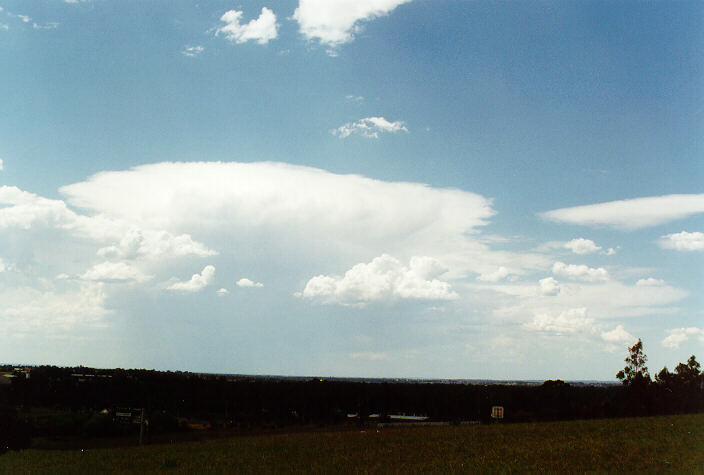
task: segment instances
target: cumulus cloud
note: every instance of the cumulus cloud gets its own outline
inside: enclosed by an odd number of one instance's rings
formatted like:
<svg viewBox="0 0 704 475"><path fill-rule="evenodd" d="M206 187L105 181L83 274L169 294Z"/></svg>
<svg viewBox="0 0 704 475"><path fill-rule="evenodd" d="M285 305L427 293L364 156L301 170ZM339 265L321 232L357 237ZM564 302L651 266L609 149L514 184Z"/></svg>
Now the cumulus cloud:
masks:
<svg viewBox="0 0 704 475"><path fill-rule="evenodd" d="M203 52L205 48L203 46L197 45L195 46L187 46L180 52L184 55L189 57L193 57L197 56Z"/></svg>
<svg viewBox="0 0 704 475"><path fill-rule="evenodd" d="M510 272L505 266L501 266L492 272L480 274L477 278L478 280L486 282L496 282L504 278L510 274Z"/></svg>
<svg viewBox="0 0 704 475"><path fill-rule="evenodd" d="M651 277L643 279L640 279L636 282L636 286L661 286L665 285L665 281L660 279L656 279Z"/></svg>
<svg viewBox="0 0 704 475"><path fill-rule="evenodd" d="M298 23L300 32L308 40L316 40L322 44L333 48L339 45L353 40L354 34L361 31L361 22L369 20L386 15L400 5L408 2L411 0L300 0L299 5L294 12L293 17Z"/></svg>
<svg viewBox="0 0 704 475"><path fill-rule="evenodd" d="M188 233L176 236L164 231L141 230L137 228L132 228L127 231L118 244L101 248L97 252L99 256L110 259L133 259L139 257L143 257L151 259L158 259L168 257L178 257L190 255L205 257L217 255L216 251L209 249L201 243L195 242Z"/></svg>
<svg viewBox="0 0 704 475"><path fill-rule="evenodd" d="M590 282L594 282L605 281L609 279L608 272L603 268L591 268L585 265L579 265L567 264L557 261L553 266L552 270L553 274L575 280L580 280Z"/></svg>
<svg viewBox="0 0 704 475"><path fill-rule="evenodd" d="M587 317L587 308L573 308L562 312L557 315L543 314L536 315L532 321L524 325L525 328L530 330L556 334L560 335L585 332L589 333L594 331L594 319Z"/></svg>
<svg viewBox="0 0 704 475"><path fill-rule="evenodd" d="M601 332L601 338L605 341L609 343L615 344L626 345L634 343L636 339L635 337L626 331L622 325L618 325L617 327L612 330L608 331Z"/></svg>
<svg viewBox="0 0 704 475"><path fill-rule="evenodd" d="M0 171L4 170L3 169L3 161L4 160L0 159Z"/></svg>
<svg viewBox="0 0 704 475"><path fill-rule="evenodd" d="M591 240L583 238L576 238L564 244L564 247L571 250L575 254L583 255L593 253L601 250L602 248L598 246Z"/></svg>
<svg viewBox="0 0 704 475"><path fill-rule="evenodd" d="M221 288L216 291L216 294L221 297L229 294L229 292L228 290L224 288Z"/></svg>
<svg viewBox="0 0 704 475"><path fill-rule="evenodd" d="M240 23L243 15L243 11L231 10L221 16L220 21L226 24L216 30L216 34L222 34L229 40L238 44L253 40L260 44L265 44L277 37L277 33L278 25L276 21L276 17L272 10L263 7L258 18L245 24Z"/></svg>
<svg viewBox="0 0 704 475"><path fill-rule="evenodd" d="M247 278L240 278L236 283L237 287L250 288L259 288L263 287L263 283L255 282Z"/></svg>
<svg viewBox="0 0 704 475"><path fill-rule="evenodd" d="M693 232L681 231L683 232L662 236L659 241L659 244L662 248L680 251L691 251L704 250L704 233L700 232Z"/></svg>
<svg viewBox="0 0 704 475"><path fill-rule="evenodd" d="M560 291L560 287L558 281L552 277L548 277L543 279L539 280L539 284L542 295L549 296L553 296L558 295Z"/></svg>
<svg viewBox="0 0 704 475"><path fill-rule="evenodd" d="M211 282L215 272L215 267L211 265L207 265L200 274L193 274L190 280L182 282L178 281L169 284L166 288L169 290L188 292L196 292L203 289L205 287Z"/></svg>
<svg viewBox="0 0 704 475"><path fill-rule="evenodd" d="M400 299L447 300L458 298L449 283L436 279L446 271L436 260L429 257L412 257L408 267L391 256L385 254L374 259L369 263L361 263L354 266L346 272L344 276L331 276L321 275L311 278L300 295L305 298L318 299L324 302L346 305L360 305L376 301L392 301Z"/></svg>
<svg viewBox="0 0 704 475"><path fill-rule="evenodd" d="M654 226L680 219L699 213L704 213L704 194L676 194L623 200L559 209L540 213L541 217L553 221L571 224L594 226L606 226L624 230L632 230Z"/></svg>
<svg viewBox="0 0 704 475"><path fill-rule="evenodd" d="M105 262L93 266L81 276L81 280L101 282L143 282L151 279L152 277L144 274L137 269L123 262Z"/></svg>
<svg viewBox="0 0 704 475"><path fill-rule="evenodd" d="M400 131L409 132L402 121L391 122L382 117L367 117L354 122L347 123L332 131L333 134L341 138L346 138L353 134L360 135L369 138L379 138L379 133L395 133Z"/></svg>
<svg viewBox="0 0 704 475"><path fill-rule="evenodd" d="M667 348L675 349L679 348L681 344L689 340L690 337L697 337L700 342L704 342L704 328L688 327L690 328L678 328L666 330L668 336L662 341L662 345Z"/></svg>
<svg viewBox="0 0 704 475"><path fill-rule="evenodd" d="M609 344L608 350L613 350L622 345L631 343L636 339L624 329L623 325L618 325L611 330L607 330L604 324L597 323L594 319L587 316L587 308L585 307L567 309L557 314L544 313L535 315L532 321L522 325L525 329L551 335L561 336L570 335L582 335L590 337L596 337L597 335L605 342Z"/></svg>

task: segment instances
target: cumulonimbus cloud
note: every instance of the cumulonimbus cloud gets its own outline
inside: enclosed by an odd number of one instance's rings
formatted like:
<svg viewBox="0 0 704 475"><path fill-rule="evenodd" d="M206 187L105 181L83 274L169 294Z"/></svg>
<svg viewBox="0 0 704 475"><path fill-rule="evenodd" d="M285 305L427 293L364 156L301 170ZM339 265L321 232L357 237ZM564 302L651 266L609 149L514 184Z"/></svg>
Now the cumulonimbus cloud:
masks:
<svg viewBox="0 0 704 475"><path fill-rule="evenodd" d="M548 267L547 258L540 256L493 252L472 235L495 214L491 200L470 192L406 182L386 182L355 175L339 175L318 169L281 163L198 162L180 163L165 162L137 167L123 171L101 172L85 181L60 188L70 204L94 214L129 223L140 229L161 229L177 235L197 233L198 242L226 242L230 245L248 245L243 236L261 236L262 240L271 241L277 236L286 236L285 242L296 244L297 249L322 249L331 254L357 259L386 252L404 260L416 255L431 256L442 261L456 277L470 272L485 273L494 271L507 261L511 261L512 271L527 267Z"/></svg>
<svg viewBox="0 0 704 475"><path fill-rule="evenodd" d="M634 230L654 226L683 218L700 213L704 213L704 194L674 194L668 195L622 200L560 209L548 211L539 214L542 218L553 221L570 224L594 226L605 226L625 230Z"/></svg>

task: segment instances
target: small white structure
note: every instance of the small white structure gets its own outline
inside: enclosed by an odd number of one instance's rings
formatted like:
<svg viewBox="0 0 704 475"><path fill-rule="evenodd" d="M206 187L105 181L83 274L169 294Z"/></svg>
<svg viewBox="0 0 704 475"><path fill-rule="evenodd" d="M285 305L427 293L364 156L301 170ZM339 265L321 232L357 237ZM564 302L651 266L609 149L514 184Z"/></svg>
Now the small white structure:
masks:
<svg viewBox="0 0 704 475"><path fill-rule="evenodd" d="M493 419L500 420L504 418L504 407L502 406L492 406L491 417Z"/></svg>

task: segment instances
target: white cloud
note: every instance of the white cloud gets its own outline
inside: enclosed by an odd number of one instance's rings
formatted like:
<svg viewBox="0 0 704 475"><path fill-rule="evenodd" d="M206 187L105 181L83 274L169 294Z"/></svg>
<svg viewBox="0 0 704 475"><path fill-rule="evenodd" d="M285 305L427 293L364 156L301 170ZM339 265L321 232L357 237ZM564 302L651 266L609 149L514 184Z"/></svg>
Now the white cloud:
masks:
<svg viewBox="0 0 704 475"><path fill-rule="evenodd" d="M575 254L583 255L593 253L603 249L599 246L598 246L591 240L583 238L576 238L564 244L564 247L571 250Z"/></svg>
<svg viewBox="0 0 704 475"><path fill-rule="evenodd" d="M386 15L400 5L408 2L411 0L301 0L292 17L299 23L299 30L307 40L317 40L322 44L333 48L339 45L353 40L354 34L361 31L361 22L370 20L374 18Z"/></svg>
<svg viewBox="0 0 704 475"><path fill-rule="evenodd" d="M557 261L553 266L552 270L553 274L575 280L580 280L590 282L607 281L609 278L608 272L603 268L591 268L585 265L579 265L567 264Z"/></svg>
<svg viewBox="0 0 704 475"><path fill-rule="evenodd" d="M602 253L602 254L610 256L616 254L616 250L614 248L610 248L603 252Z"/></svg>
<svg viewBox="0 0 704 475"><path fill-rule="evenodd" d="M349 101L357 103L360 103L364 101L364 97L363 96L351 95L346 95L345 98Z"/></svg>
<svg viewBox="0 0 704 475"><path fill-rule="evenodd" d="M651 277L643 279L639 279L636 283L636 286L661 286L665 285L665 281L664 280L656 279Z"/></svg>
<svg viewBox="0 0 704 475"><path fill-rule="evenodd" d="M626 331L622 325L618 325L617 327L612 330L608 331L601 332L601 338L605 341L609 343L616 344L627 345L635 343L636 338L632 335Z"/></svg>
<svg viewBox="0 0 704 475"><path fill-rule="evenodd" d="M61 229L75 234L102 242L119 240L117 244L98 249L98 255L110 259L117 259L143 257L154 259L166 257L192 255L203 257L216 255L216 252L193 240L188 234L174 235L166 231L146 229L142 230L122 219L109 218L102 214L94 216L83 216L69 209L64 201L44 198L11 186L0 186L0 204L10 205L0 208L0 229L15 228L25 229L36 228L44 229L49 228Z"/></svg>
<svg viewBox="0 0 704 475"><path fill-rule="evenodd" d="M4 272L6 270L6 266L3 260L0 257L0 272Z"/></svg>
<svg viewBox="0 0 704 475"><path fill-rule="evenodd" d="M255 282L247 278L240 278L236 283L237 287L250 288L259 288L263 287L263 283Z"/></svg>
<svg viewBox="0 0 704 475"><path fill-rule="evenodd" d="M35 23L33 23L33 29L38 30L48 30L55 29L58 27L59 23L55 22L49 22L42 25Z"/></svg>
<svg viewBox="0 0 704 475"><path fill-rule="evenodd" d="M147 276L137 269L123 262L103 262L92 267L81 276L81 280L101 282L145 282L153 277Z"/></svg>
<svg viewBox="0 0 704 475"><path fill-rule="evenodd" d="M704 342L704 328L688 327L690 328L678 328L666 330L668 336L662 341L662 345L667 348L675 349L679 348L681 344L687 341L691 337L697 337L700 342Z"/></svg>
<svg viewBox="0 0 704 475"><path fill-rule="evenodd" d="M700 232L693 232L681 231L683 232L662 236L659 241L659 244L662 248L680 251L691 251L704 250L704 233Z"/></svg>
<svg viewBox="0 0 704 475"><path fill-rule="evenodd" d="M478 280L486 282L497 282L510 274L510 272L505 266L501 266L492 272L480 274L477 278Z"/></svg>
<svg viewBox="0 0 704 475"><path fill-rule="evenodd" d="M20 14L17 14L16 17L21 19L24 23L28 23L32 20L31 19L29 16Z"/></svg>
<svg viewBox="0 0 704 475"><path fill-rule="evenodd" d="M353 134L357 134L369 138L378 138L380 133L393 133L401 131L408 132L408 130L405 126L404 122L400 121L390 122L382 117L367 117L359 120L355 122L347 123L332 131L333 134L341 138L346 138Z"/></svg>
<svg viewBox="0 0 704 475"><path fill-rule="evenodd" d="M341 277L320 275L309 280L301 295L306 298L319 299L324 302L346 305L360 305L375 301L392 301L400 299L447 300L458 298L449 283L436 279L446 270L435 260L428 257L412 257L407 268L399 260L385 254L374 259L368 264L362 263L355 265Z"/></svg>
<svg viewBox="0 0 704 475"><path fill-rule="evenodd" d="M205 47L198 45L194 46L186 46L181 52L182 54L190 57L194 57L200 54L204 51Z"/></svg>
<svg viewBox="0 0 704 475"><path fill-rule="evenodd" d="M7 24L1 23L0 24L0 30L9 30L9 26Z"/></svg>
<svg viewBox="0 0 704 475"><path fill-rule="evenodd" d="M558 281L552 277L548 277L543 279L539 280L539 284L542 295L549 296L553 296L558 295L560 291L560 287Z"/></svg>
<svg viewBox="0 0 704 475"><path fill-rule="evenodd" d="M3 161L4 160L0 159L0 171L4 170L3 169Z"/></svg>
<svg viewBox="0 0 704 475"><path fill-rule="evenodd" d="M57 330L66 330L81 324L99 324L102 317L110 313L105 307L106 296L103 285L99 283L82 283L78 289L63 292L40 290L30 287L20 287L0 289L0 300L3 304L0 308L0 334L4 331L10 332L14 335L20 333L37 332L50 333Z"/></svg>
<svg viewBox="0 0 704 475"><path fill-rule="evenodd" d="M526 329L548 333L552 333L560 335L586 332L590 333L594 332L594 319L587 317L587 308L573 308L562 312L558 315L542 314L536 315L532 321L524 325Z"/></svg>
<svg viewBox="0 0 704 475"><path fill-rule="evenodd" d="M193 274L189 281L181 282L175 282L170 284L166 287L168 290L172 290L188 292L196 292L207 286L211 281L215 272L215 267L211 265L207 265L200 274Z"/></svg>
<svg viewBox="0 0 704 475"><path fill-rule="evenodd" d="M260 44L266 44L271 40L277 38L277 28L276 17L272 10L263 7L259 17L244 25L240 23L243 15L243 11L231 10L226 12L219 20L226 24L216 30L216 34L224 34L228 40L238 43L243 43L253 39Z"/></svg>
<svg viewBox="0 0 704 475"><path fill-rule="evenodd" d="M127 231L118 244L101 248L97 252L99 256L110 259L133 259L139 257L144 257L150 259L161 259L159 258L193 255L200 257L207 257L217 255L216 251L209 249L200 243L193 241L190 235L186 234L175 236L165 231L141 230L137 228L132 228Z"/></svg>
<svg viewBox="0 0 704 475"><path fill-rule="evenodd" d="M563 336L568 335L581 335L591 337L600 336L603 341L609 344L606 350L614 350L623 345L633 343L635 338L629 333L620 324L611 330L606 330L604 324L597 323L594 319L587 316L587 308L581 307L579 308L571 308L561 312L557 315L546 313L536 315L532 321L523 325L525 329L551 335Z"/></svg>
<svg viewBox="0 0 704 475"><path fill-rule="evenodd" d="M657 225L684 218L699 213L704 213L704 194L677 194L615 201L597 204L565 208L540 213L541 217L549 220L571 224L595 226L607 226L625 230L633 230Z"/></svg>
<svg viewBox="0 0 704 475"><path fill-rule="evenodd" d="M224 288L221 288L217 290L216 293L218 296L224 296L228 294L229 294L229 292L228 290Z"/></svg>
<svg viewBox="0 0 704 475"><path fill-rule="evenodd" d="M518 274L523 269L547 268L550 264L546 256L490 250L479 238L476 228L483 226L494 213L490 200L476 194L454 189L433 188L419 183L385 182L354 175L339 175L312 168L279 163L196 162L192 163L163 163L141 166L125 171L99 173L82 182L60 188L71 205L85 209L95 215L130 224L140 229L162 229L174 234L198 232L200 238L226 246L247 246L248 252L264 252L267 246L279 246L284 249L306 250L308 257L320 258L321 250L328 257L337 257L340 265L387 252L405 260L415 255L429 255L443 262L454 279L471 273L488 273L509 262L513 272ZM252 246L251 241L255 236L262 245Z"/></svg>

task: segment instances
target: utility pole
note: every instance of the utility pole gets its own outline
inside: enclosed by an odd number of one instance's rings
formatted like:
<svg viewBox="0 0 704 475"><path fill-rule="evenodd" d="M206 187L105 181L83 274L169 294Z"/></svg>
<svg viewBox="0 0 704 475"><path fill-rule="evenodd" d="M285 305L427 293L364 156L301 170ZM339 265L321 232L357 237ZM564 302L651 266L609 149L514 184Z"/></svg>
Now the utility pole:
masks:
<svg viewBox="0 0 704 475"><path fill-rule="evenodd" d="M139 446L143 445L144 436L145 428L145 409L141 407L140 424Z"/></svg>

